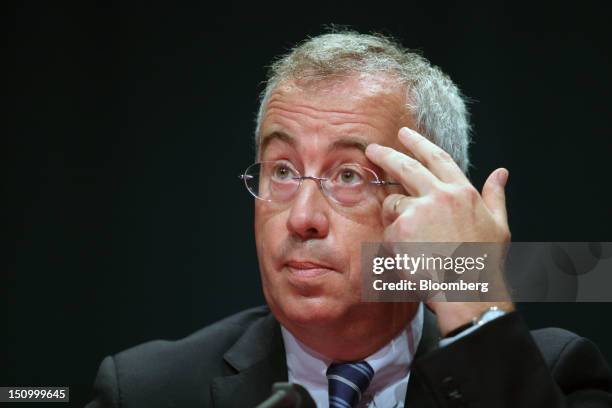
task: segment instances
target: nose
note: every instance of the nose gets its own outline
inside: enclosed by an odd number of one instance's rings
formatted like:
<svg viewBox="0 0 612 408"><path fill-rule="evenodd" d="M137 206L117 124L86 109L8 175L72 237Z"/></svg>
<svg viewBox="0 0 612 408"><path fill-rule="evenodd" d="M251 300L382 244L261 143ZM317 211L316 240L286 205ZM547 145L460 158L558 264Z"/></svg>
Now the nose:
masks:
<svg viewBox="0 0 612 408"><path fill-rule="evenodd" d="M320 188L319 182L309 179L305 179L293 200L287 221L287 227L291 234L297 236L303 240L312 239L321 239L326 237L329 232L329 203Z"/></svg>

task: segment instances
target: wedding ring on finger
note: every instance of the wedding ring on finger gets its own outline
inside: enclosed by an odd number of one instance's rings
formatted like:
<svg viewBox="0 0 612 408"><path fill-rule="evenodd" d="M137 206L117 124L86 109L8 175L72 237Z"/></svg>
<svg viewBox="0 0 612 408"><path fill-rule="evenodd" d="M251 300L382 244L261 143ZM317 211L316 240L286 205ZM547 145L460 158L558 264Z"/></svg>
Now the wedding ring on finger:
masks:
<svg viewBox="0 0 612 408"><path fill-rule="evenodd" d="M393 205L393 211L396 213L398 213L398 208L400 203L404 198L405 197L401 197L397 199Z"/></svg>

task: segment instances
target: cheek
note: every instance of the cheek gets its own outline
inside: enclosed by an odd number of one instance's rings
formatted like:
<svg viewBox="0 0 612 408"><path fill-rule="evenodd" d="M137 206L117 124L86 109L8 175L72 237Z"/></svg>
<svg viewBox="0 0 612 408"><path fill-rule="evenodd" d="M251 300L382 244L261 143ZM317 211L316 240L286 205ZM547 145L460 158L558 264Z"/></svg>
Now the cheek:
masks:
<svg viewBox="0 0 612 408"><path fill-rule="evenodd" d="M287 232L286 225L286 220L281 212L272 209L268 203L255 203L255 237L256 245L260 266L266 265L268 268L262 268L262 273L266 271L272 264L273 257L279 244L284 238Z"/></svg>
<svg viewBox="0 0 612 408"><path fill-rule="evenodd" d="M347 209L342 218L347 221L341 228L341 234L348 242L360 244L363 241L377 241L382 239L383 226L382 219L382 204L386 194L375 197L361 207L353 209L351 208Z"/></svg>
<svg viewBox="0 0 612 408"><path fill-rule="evenodd" d="M358 280L360 275L361 255L361 246L363 242L382 242L384 233L384 227L382 223L381 212L382 205L378 202L374 202L368 210L357 214L357 213L341 218L342 223L338 225L336 236L338 240L338 247L347 255L350 262L351 276L351 280Z"/></svg>
<svg viewBox="0 0 612 408"><path fill-rule="evenodd" d="M256 200L255 207L255 230L256 238L259 239L263 238L283 225L285 225L281 222L282 214L278 209L275 209L271 203L263 202L259 200Z"/></svg>
<svg viewBox="0 0 612 408"><path fill-rule="evenodd" d="M282 233L279 229L279 217L270 212L268 207L256 201L254 222L255 228L255 239L259 269L262 282L262 289L267 302L271 307L275 307L277 302L275 300L277 296L276 292L280 291L279 277L275 272L275 264L274 259L275 249L278 245L279 239Z"/></svg>

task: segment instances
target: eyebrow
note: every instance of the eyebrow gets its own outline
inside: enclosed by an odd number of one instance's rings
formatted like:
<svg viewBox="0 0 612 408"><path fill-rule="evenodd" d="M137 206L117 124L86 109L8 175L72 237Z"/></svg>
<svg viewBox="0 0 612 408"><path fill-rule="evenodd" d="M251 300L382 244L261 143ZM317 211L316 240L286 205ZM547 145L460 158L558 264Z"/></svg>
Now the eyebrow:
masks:
<svg viewBox="0 0 612 408"><path fill-rule="evenodd" d="M366 148L369 143L363 138L354 136L343 136L334 141L329 148L328 151L354 148L359 150L364 153L365 153ZM281 131L276 131L263 137L260 148L260 154L263 154L268 145L275 140L278 140L295 148L297 144L295 138Z"/></svg>
<svg viewBox="0 0 612 408"><path fill-rule="evenodd" d="M364 153L368 144L370 144L366 140L359 137L351 136L343 136L333 142L329 150L331 151L334 150L354 148L359 150Z"/></svg>
<svg viewBox="0 0 612 408"><path fill-rule="evenodd" d="M275 140L278 140L287 144L293 147L297 146L294 138L286 133L280 131L276 131L272 133L264 136L261 142L260 149L259 148L260 156L264 152L268 145Z"/></svg>

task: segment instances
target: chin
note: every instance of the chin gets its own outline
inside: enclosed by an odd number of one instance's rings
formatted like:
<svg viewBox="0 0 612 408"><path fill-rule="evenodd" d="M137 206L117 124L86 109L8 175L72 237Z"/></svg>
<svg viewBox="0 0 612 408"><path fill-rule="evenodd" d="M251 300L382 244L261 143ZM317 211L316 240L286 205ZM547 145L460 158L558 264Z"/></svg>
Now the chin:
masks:
<svg viewBox="0 0 612 408"><path fill-rule="evenodd" d="M336 324L344 318L348 308L335 298L329 296L305 297L296 295L286 297L280 302L268 302L273 313L284 326L324 326Z"/></svg>

